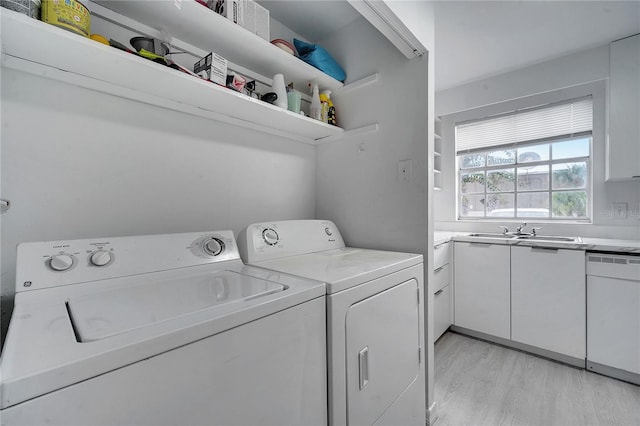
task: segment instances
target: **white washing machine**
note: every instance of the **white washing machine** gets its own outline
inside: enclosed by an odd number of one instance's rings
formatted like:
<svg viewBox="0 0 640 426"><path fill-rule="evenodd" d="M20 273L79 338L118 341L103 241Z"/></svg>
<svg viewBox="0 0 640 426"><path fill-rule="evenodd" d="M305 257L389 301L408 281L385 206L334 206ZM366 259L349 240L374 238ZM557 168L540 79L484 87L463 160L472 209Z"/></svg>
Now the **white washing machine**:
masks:
<svg viewBox="0 0 640 426"><path fill-rule="evenodd" d="M327 342L329 405L329 424L334 425L424 425L426 421L425 388L423 281L423 255L346 247L337 227L331 221L306 220L251 224L238 235L240 254L247 264L325 282L327 291Z"/></svg>
<svg viewBox="0 0 640 426"><path fill-rule="evenodd" d="M245 266L240 259L232 231L76 240L22 244L18 246L15 306L0 364L1 424L164 425L280 425L327 424L326 352L324 283Z"/></svg>

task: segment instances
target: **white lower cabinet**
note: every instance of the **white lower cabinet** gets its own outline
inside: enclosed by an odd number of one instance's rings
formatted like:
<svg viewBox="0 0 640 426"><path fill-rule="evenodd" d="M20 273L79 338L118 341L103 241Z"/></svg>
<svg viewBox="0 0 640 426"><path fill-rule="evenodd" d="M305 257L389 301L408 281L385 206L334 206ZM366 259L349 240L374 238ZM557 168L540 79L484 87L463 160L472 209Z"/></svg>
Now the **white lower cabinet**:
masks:
<svg viewBox="0 0 640 426"><path fill-rule="evenodd" d="M510 339L510 247L507 245L455 242L454 249L454 325L506 339Z"/></svg>
<svg viewBox="0 0 640 426"><path fill-rule="evenodd" d="M583 360L586 355L586 291L584 251L575 250L513 246L511 250L511 340Z"/></svg>
<svg viewBox="0 0 640 426"><path fill-rule="evenodd" d="M451 291L450 243L447 242L434 247L434 283L433 287L434 297L433 305L434 315L433 313L434 342L447 330L452 323L452 305L453 303Z"/></svg>

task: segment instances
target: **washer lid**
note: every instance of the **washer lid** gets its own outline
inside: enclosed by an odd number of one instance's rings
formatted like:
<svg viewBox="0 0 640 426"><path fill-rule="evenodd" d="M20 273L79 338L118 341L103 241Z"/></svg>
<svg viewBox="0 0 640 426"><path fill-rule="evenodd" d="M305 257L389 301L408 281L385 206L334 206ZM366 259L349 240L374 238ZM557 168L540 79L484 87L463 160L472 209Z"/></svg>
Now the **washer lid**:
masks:
<svg viewBox="0 0 640 426"><path fill-rule="evenodd" d="M185 275L175 278L148 280L126 288L110 289L101 292L69 298L67 302L67 308L78 342L88 342L102 339L184 315L225 304L235 303L285 290L283 285L264 280L257 280L245 275L230 271L220 271Z"/></svg>
<svg viewBox="0 0 640 426"><path fill-rule="evenodd" d="M252 265L324 282L327 284L327 294L335 293L343 290L424 262L423 256L419 254L363 249L346 247L338 249L324 251L303 255L293 256L253 263Z"/></svg>

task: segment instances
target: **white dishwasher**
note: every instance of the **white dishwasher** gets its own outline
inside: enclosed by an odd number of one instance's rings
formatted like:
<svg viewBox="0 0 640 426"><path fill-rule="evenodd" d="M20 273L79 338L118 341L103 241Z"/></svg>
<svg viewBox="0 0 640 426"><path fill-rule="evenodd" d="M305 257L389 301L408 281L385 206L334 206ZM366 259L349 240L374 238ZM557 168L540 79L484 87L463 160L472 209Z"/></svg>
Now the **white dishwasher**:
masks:
<svg viewBox="0 0 640 426"><path fill-rule="evenodd" d="M587 252L586 259L587 285L587 369L592 371L640 385L640 256L592 252Z"/></svg>

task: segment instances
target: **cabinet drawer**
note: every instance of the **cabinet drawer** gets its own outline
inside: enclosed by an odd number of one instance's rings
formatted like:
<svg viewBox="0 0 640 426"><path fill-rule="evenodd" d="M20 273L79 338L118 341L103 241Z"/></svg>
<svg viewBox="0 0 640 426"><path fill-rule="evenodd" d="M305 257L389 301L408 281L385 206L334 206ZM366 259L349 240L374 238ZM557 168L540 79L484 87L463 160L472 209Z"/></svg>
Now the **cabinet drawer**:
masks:
<svg viewBox="0 0 640 426"><path fill-rule="evenodd" d="M436 340L448 329L451 324L451 299L450 286L448 285L437 291L434 296L434 313L433 317L434 325L434 341Z"/></svg>
<svg viewBox="0 0 640 426"><path fill-rule="evenodd" d="M434 270L434 284L433 289L434 293L440 290L446 286L450 283L450 265L446 264Z"/></svg>
<svg viewBox="0 0 640 426"><path fill-rule="evenodd" d="M450 243L446 241L446 243L441 244L434 247L434 267L433 265L434 270L444 265L449 263Z"/></svg>

